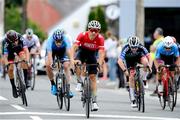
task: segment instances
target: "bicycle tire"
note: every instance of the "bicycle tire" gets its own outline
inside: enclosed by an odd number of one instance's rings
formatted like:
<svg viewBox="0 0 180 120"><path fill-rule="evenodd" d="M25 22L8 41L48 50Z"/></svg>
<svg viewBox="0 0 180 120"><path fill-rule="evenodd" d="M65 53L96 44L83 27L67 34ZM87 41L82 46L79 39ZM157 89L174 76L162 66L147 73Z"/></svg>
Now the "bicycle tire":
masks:
<svg viewBox="0 0 180 120"><path fill-rule="evenodd" d="M174 89L173 84L171 76L169 79L168 90L168 105L171 111L175 110L174 109Z"/></svg>
<svg viewBox="0 0 180 120"><path fill-rule="evenodd" d="M62 80L60 75L58 74L56 74L56 82L57 94L56 99L57 97L57 102L60 110L61 109L63 108L63 99L62 88L62 84L57 81L60 79Z"/></svg>
<svg viewBox="0 0 180 120"><path fill-rule="evenodd" d="M144 86L142 82L141 81L140 88L140 98L141 102L140 107L141 112L145 112L145 106L144 93Z"/></svg>
<svg viewBox="0 0 180 120"><path fill-rule="evenodd" d="M90 98L90 86L89 79L86 78L84 81L85 91L85 105L86 117L89 118L90 116L90 101L91 103Z"/></svg>
<svg viewBox="0 0 180 120"><path fill-rule="evenodd" d="M35 72L35 68L33 64L31 67L31 90L34 90L35 84L36 75Z"/></svg>
<svg viewBox="0 0 180 120"><path fill-rule="evenodd" d="M166 106L166 102L165 95L166 97L165 93L165 89L163 89L163 91L162 95L160 94L158 94L160 104L162 109L164 110Z"/></svg>
<svg viewBox="0 0 180 120"><path fill-rule="evenodd" d="M25 91L26 93L26 90L25 85L23 81L22 72L18 70L17 73L17 77L19 81L19 86L20 84L19 88L20 86L19 90L22 101L23 105L28 106L26 95Z"/></svg>
<svg viewBox="0 0 180 120"><path fill-rule="evenodd" d="M176 105L177 101L177 97L178 85L178 80L175 80L179 78L177 78L174 79L174 85L173 83L174 87L174 108Z"/></svg>
<svg viewBox="0 0 180 120"><path fill-rule="evenodd" d="M69 91L70 91L67 85L66 79L64 74L63 76L63 81L64 95L64 101L66 110L69 111L70 109L70 102Z"/></svg>

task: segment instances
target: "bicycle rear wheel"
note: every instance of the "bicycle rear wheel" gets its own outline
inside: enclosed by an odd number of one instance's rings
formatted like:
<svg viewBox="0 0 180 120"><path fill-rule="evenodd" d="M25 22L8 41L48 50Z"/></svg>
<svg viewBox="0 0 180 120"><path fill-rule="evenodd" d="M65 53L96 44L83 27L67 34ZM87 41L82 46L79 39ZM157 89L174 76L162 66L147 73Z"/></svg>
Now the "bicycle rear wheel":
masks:
<svg viewBox="0 0 180 120"><path fill-rule="evenodd" d="M63 100L62 87L63 89L62 84L62 77L58 74L56 74L56 83L57 93L57 97L56 95L57 99L57 104L58 102L59 109L62 109L63 105Z"/></svg>
<svg viewBox="0 0 180 120"><path fill-rule="evenodd" d="M176 106L177 100L177 96L178 84L178 77L174 79L174 85L173 83L174 93L174 108Z"/></svg>
<svg viewBox="0 0 180 120"><path fill-rule="evenodd" d="M63 86L64 90L64 101L67 112L68 111L70 110L70 99L69 94L70 90L70 86L68 86L66 80L65 76L63 76L63 81L64 85L63 83L64 88Z"/></svg>
<svg viewBox="0 0 180 120"><path fill-rule="evenodd" d="M31 67L31 90L34 90L35 84L35 77L36 79L35 68L33 64Z"/></svg>
<svg viewBox="0 0 180 120"><path fill-rule="evenodd" d="M84 90L85 94L84 92L85 96L85 105L86 117L89 118L90 114L90 101L91 103L90 97L91 99L90 92L90 83L89 79L86 78L84 81Z"/></svg>

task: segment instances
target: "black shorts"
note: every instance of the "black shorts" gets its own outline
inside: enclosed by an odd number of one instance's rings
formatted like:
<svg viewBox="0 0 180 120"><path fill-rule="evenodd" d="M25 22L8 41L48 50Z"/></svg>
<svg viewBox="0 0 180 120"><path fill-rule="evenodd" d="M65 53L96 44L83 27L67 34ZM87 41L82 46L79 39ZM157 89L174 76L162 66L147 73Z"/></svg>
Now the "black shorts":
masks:
<svg viewBox="0 0 180 120"><path fill-rule="evenodd" d="M138 64L136 63L141 63L141 57L134 57L130 59L126 59L126 66L127 68L134 67Z"/></svg>
<svg viewBox="0 0 180 120"><path fill-rule="evenodd" d="M90 64L97 64L97 62L96 51L92 51L80 48L77 52L76 58L74 59L79 60L83 63ZM97 74L97 66L89 66L87 69L89 74Z"/></svg>
<svg viewBox="0 0 180 120"><path fill-rule="evenodd" d="M32 50L30 49L35 49L37 47L34 45L30 47L28 47L29 52Z"/></svg>
<svg viewBox="0 0 180 120"><path fill-rule="evenodd" d="M15 57L14 53L16 53L18 55L22 52L23 52L23 48L22 51L11 52L8 53L8 61L14 61Z"/></svg>

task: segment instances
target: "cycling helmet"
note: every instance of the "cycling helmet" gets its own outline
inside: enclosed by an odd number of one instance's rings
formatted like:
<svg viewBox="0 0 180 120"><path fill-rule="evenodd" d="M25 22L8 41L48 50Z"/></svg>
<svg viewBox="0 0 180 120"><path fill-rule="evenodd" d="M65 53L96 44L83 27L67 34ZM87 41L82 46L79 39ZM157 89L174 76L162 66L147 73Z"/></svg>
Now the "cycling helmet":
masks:
<svg viewBox="0 0 180 120"><path fill-rule="evenodd" d="M101 26L99 22L95 20L93 20L89 22L88 25L88 29L93 29L91 28L98 29L100 30L101 28Z"/></svg>
<svg viewBox="0 0 180 120"><path fill-rule="evenodd" d="M53 38L55 41L58 40L62 40L62 37L64 33L64 31L60 29L57 29L53 34Z"/></svg>
<svg viewBox="0 0 180 120"><path fill-rule="evenodd" d="M16 31L14 30L9 30L8 32L7 30L6 37L10 42L13 42L18 39L18 35Z"/></svg>
<svg viewBox="0 0 180 120"><path fill-rule="evenodd" d="M32 36L33 34L33 30L31 28L27 28L29 29L26 29L26 35L28 36Z"/></svg>
<svg viewBox="0 0 180 120"><path fill-rule="evenodd" d="M164 47L169 48L171 48L174 43L173 38L169 36L168 36L164 38L163 43L164 43Z"/></svg>
<svg viewBox="0 0 180 120"><path fill-rule="evenodd" d="M128 39L128 43L130 47L138 47L140 43L139 40L139 38L135 36L130 36Z"/></svg>

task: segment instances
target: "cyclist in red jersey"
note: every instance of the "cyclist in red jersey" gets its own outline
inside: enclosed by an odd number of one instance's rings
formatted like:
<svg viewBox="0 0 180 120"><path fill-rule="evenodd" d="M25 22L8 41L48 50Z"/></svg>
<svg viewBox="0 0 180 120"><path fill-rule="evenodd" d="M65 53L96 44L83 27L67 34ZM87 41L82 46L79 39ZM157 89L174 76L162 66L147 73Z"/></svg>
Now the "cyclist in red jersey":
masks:
<svg viewBox="0 0 180 120"><path fill-rule="evenodd" d="M104 37L99 33L101 28L101 26L99 22L95 20L93 20L88 23L88 31L84 32L79 34L76 41L73 46L73 55L76 50L78 50L76 55L75 59L82 64L84 63L89 64L94 64L99 63L100 67L100 70L102 67L100 66L102 66L104 58ZM89 76L91 81L92 99L93 103L92 105L92 109L93 111L97 111L99 108L97 104L97 99L96 101L97 93L96 77L97 71L97 66L90 66L86 69L88 69ZM78 91L82 91L82 88L81 83L84 78L83 75L81 78L82 73L79 67L76 67L76 71L77 79L78 82L76 90ZM97 51L99 57L97 61Z"/></svg>

